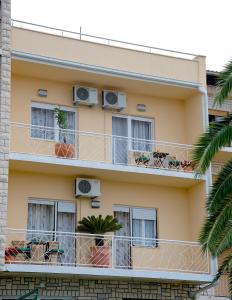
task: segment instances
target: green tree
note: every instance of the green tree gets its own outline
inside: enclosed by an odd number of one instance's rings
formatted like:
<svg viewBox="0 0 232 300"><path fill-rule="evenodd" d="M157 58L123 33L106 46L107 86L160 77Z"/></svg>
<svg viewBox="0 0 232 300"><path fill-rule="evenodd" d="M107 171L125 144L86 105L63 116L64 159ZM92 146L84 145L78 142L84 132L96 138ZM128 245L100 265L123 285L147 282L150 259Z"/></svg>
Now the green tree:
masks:
<svg viewBox="0 0 232 300"><path fill-rule="evenodd" d="M230 292L232 296L232 158L225 163L212 186L210 193L207 197L206 206L208 216L201 230L199 240L202 246L204 252L208 251L213 256L218 257L224 253L228 253L222 264L219 268L214 280L216 282L223 274L227 274L229 279L228 282ZM205 174L216 153L223 147L230 145L232 142L232 113L226 116L217 121L211 123L206 131L199 139L193 152L193 162L197 165L197 174ZM232 90L232 60L230 60L221 73L219 73L216 92L214 100L214 104L222 105Z"/></svg>

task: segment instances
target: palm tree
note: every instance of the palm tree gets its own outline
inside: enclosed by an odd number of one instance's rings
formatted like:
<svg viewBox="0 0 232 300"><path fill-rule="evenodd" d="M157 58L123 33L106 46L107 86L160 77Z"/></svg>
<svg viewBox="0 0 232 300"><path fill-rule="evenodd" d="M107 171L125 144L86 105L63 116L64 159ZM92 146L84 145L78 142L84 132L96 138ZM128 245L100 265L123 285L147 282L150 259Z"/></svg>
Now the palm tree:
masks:
<svg viewBox="0 0 232 300"><path fill-rule="evenodd" d="M207 198L206 207L208 214L208 216L201 230L199 240L202 246L204 252L208 251L213 256L218 257L224 253L229 252L222 264L219 268L214 280L215 283L223 274L227 274L229 279L229 290L232 296L232 158L226 162L216 179ZM223 147L230 145L232 141L232 113L223 118L210 124L207 130L199 139L193 152L193 162L197 165L197 174L205 174L216 153ZM219 74L217 84L217 90L214 101L214 104L222 105L225 100L229 95L232 90L232 58L225 67L223 71Z"/></svg>
<svg viewBox="0 0 232 300"><path fill-rule="evenodd" d="M107 217L102 217L102 215L96 216L95 217L94 215L85 217L80 221L79 222L79 226L77 227L77 231L80 232L92 234L96 234L99 235L95 238L96 244L97 245L102 246L104 243L104 236L101 236L108 232L114 232L122 228L122 225L119 223L117 219L110 215L105 216Z"/></svg>

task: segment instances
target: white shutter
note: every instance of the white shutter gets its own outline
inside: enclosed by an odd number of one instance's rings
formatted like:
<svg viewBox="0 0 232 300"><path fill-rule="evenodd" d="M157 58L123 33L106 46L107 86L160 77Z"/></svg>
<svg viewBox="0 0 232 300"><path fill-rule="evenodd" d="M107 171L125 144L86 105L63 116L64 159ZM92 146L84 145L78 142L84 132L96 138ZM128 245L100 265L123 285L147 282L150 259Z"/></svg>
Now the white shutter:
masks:
<svg viewBox="0 0 232 300"><path fill-rule="evenodd" d="M152 209L138 208L133 208L132 211L132 218L135 219L147 220L151 220L155 221L156 219L156 209Z"/></svg>
<svg viewBox="0 0 232 300"><path fill-rule="evenodd" d="M123 206L114 205L113 207L113 211L116 212L128 212L129 214L129 207Z"/></svg>
<svg viewBox="0 0 232 300"><path fill-rule="evenodd" d="M52 200L47 200L39 199L29 198L28 203L35 204L40 204L49 205L53 205L54 207L55 202Z"/></svg>
<svg viewBox="0 0 232 300"><path fill-rule="evenodd" d="M58 201L58 205L57 210L59 212L71 213L75 213L76 211L75 207L75 203L71 202Z"/></svg>

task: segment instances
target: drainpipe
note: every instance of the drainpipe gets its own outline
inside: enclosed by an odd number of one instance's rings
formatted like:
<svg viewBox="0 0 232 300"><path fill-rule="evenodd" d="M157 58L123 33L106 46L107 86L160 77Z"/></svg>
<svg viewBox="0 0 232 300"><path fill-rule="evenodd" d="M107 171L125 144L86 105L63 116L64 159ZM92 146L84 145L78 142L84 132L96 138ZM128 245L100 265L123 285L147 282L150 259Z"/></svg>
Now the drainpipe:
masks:
<svg viewBox="0 0 232 300"><path fill-rule="evenodd" d="M190 298L194 299L192 300L197 300L200 293L201 293L213 287L214 285L215 287L215 282L214 282L212 283L211 283L205 286L194 292L190 294ZM210 297L209 299L211 299L211 297L212 296L207 296Z"/></svg>

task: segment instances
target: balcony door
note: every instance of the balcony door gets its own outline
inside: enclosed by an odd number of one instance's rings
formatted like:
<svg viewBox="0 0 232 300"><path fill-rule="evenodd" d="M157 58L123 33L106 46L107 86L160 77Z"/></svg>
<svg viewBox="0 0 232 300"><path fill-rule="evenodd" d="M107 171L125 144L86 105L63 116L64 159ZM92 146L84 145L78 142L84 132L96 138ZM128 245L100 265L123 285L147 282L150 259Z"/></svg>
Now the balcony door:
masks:
<svg viewBox="0 0 232 300"><path fill-rule="evenodd" d="M133 151L150 152L152 151L153 125L152 120L147 119L139 117L123 116L113 116L112 121L113 145L113 163L127 165L128 163L128 157L129 151Z"/></svg>
<svg viewBox="0 0 232 300"><path fill-rule="evenodd" d="M122 226L122 228L115 233L116 237L115 238L115 256L114 254L115 260L115 266L119 268L126 268L124 269L130 268L131 264L131 242L130 238L131 234L130 225L130 215L129 208L125 207L115 207L114 210L114 215L115 217Z"/></svg>
<svg viewBox="0 0 232 300"><path fill-rule="evenodd" d="M55 241L59 241L59 248L63 250L63 254L61 256L61 263L68 264L73 264L75 256L75 235L74 237L75 229L75 213L76 211L74 203L69 201L56 201L50 200L30 199L28 203L28 223L27 227L30 231L27 237L28 241L37 240L41 240L46 242Z"/></svg>
<svg viewBox="0 0 232 300"><path fill-rule="evenodd" d="M113 163L126 165L128 160L128 122L127 118L121 117L114 117L113 115L112 123L113 143Z"/></svg>

